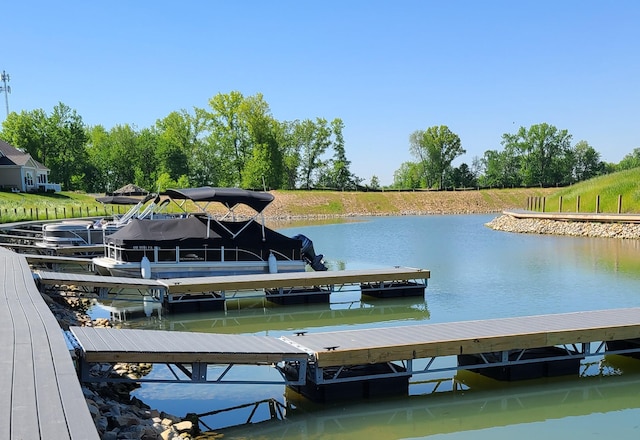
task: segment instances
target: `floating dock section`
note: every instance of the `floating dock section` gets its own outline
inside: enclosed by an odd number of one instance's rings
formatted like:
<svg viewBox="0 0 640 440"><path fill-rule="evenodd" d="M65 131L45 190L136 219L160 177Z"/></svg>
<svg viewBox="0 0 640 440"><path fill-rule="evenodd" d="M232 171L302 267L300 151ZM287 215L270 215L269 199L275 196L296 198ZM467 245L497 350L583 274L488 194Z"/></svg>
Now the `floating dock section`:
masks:
<svg viewBox="0 0 640 440"><path fill-rule="evenodd" d="M116 296L126 289L134 289L143 295L159 301L171 311L206 310L224 309L228 301L252 296L246 292L254 292L253 297L260 297L277 304L328 303L330 294L354 285L371 295L373 289L378 296L385 296L386 290L390 292L404 289L402 296L424 296L430 271L422 269L393 267L383 269L285 273L166 279L146 279L37 271L36 276L37 282L45 288L58 288L65 285L73 285L84 288L88 291L98 291L103 298ZM376 288L369 288L373 282Z"/></svg>
<svg viewBox="0 0 640 440"><path fill-rule="evenodd" d="M278 338L235 335L73 327L71 333L77 342L80 357L84 364L95 362L143 362L175 364L175 381L192 381L214 383L259 383L252 376L226 382L225 375L235 365L274 366L282 376L282 383L317 402L407 394L410 378L417 374L470 370L480 372L487 369L497 371L503 380L531 379L539 376L578 374L581 361L587 356L640 353L640 346L615 347L609 342L635 339L640 333L640 308L621 309L509 318L316 333L301 331ZM445 357L453 357L459 361L439 367L435 361ZM220 368L208 369L212 364L229 364L220 375ZM83 380L109 381L109 378L93 378L83 375ZM510 368L508 375L503 373L503 368Z"/></svg>

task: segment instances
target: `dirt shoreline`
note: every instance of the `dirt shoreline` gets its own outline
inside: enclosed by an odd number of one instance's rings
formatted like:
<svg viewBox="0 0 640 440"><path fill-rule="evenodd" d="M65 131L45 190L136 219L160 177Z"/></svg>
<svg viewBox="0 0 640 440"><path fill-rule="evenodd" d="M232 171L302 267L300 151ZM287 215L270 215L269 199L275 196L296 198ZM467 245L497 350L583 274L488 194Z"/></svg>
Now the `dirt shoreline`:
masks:
<svg viewBox="0 0 640 440"><path fill-rule="evenodd" d="M275 219L328 218L333 217L413 215L495 213L508 209L523 208L526 204L527 197L550 194L552 189L537 189L526 189L450 191L382 192L371 193L361 192L301 192L273 191L274 200L264 211L265 217Z"/></svg>

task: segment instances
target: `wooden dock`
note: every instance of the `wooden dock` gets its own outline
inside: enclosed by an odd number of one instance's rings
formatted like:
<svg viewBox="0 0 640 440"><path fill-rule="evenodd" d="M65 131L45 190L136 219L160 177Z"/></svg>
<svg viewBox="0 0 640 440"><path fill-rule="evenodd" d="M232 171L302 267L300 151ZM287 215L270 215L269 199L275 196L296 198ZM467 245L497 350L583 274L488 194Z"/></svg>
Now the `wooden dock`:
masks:
<svg viewBox="0 0 640 440"><path fill-rule="evenodd" d="M149 279L52 272L48 271L40 271L36 273L38 281L43 284L49 285L72 284L82 286L111 287L128 287L137 288L141 286L145 287L165 289L169 294L178 294L199 293L213 291L226 291L267 289L283 287L311 287L315 286L355 284L366 282L380 282L400 280L429 279L430 271L422 269L395 267L383 269L285 273L267 274L235 275L208 277L161 279ZM54 261L47 258L29 257L34 261ZM77 262L79 258L72 261Z"/></svg>
<svg viewBox="0 0 640 440"><path fill-rule="evenodd" d="M212 364L228 364L266 365L287 360L305 360L308 356L307 352L285 341L273 337L249 335L217 334L186 332L86 327L71 327L70 330L81 346L87 362L114 362L182 363L200 362Z"/></svg>
<svg viewBox="0 0 640 440"><path fill-rule="evenodd" d="M0 339L2 343L2 354L0 362L0 378L2 393L0 397L0 439L99 439L98 434L80 386L76 370L60 326L41 296L34 283L31 271L24 257L0 246Z"/></svg>
<svg viewBox="0 0 640 440"><path fill-rule="evenodd" d="M208 277L158 280L166 287L169 294L215 291L263 289L272 289L282 287L307 287L336 285L357 284L371 282L384 282L412 280L416 279L425 280L430 278L430 270L401 267L393 267L383 269L306 272L266 274Z"/></svg>
<svg viewBox="0 0 640 440"><path fill-rule="evenodd" d="M630 339L640 337L640 308L618 309L569 313L459 322L442 323L374 329L321 333L310 333L289 339L313 352L318 366L322 367L416 359L536 348L559 345ZM335 347L329 351L325 347Z"/></svg>
<svg viewBox="0 0 640 440"><path fill-rule="evenodd" d="M553 346L582 346L573 358L614 353L606 350L604 342L640 338L640 308L619 309L472 321L456 322L332 332L293 332L291 336L275 338L240 335L74 327L70 329L80 345L85 362L135 362L200 364L198 381L206 381L206 364L267 365L280 362L293 363L297 383L307 377L315 377L317 384L336 383L354 378L341 379L337 376L324 380L323 369L335 367L342 368L400 362L406 367L394 374L401 376L435 371L427 369L412 370L412 361L420 359L430 360L440 357L525 350ZM505 360L504 365L531 362L525 360L513 362ZM362 379L376 379L377 373L373 372ZM590 347L593 342L599 344L595 350ZM466 367L454 366L446 369L453 370ZM386 371L379 377L390 377ZM548 362L556 358L540 358ZM242 383L251 383L251 378Z"/></svg>
<svg viewBox="0 0 640 440"><path fill-rule="evenodd" d="M618 214L612 213L596 213L574 212L543 212L520 210L506 210L502 213L518 219L539 219L563 221L584 222L609 223L640 223L640 214L628 214L622 213Z"/></svg>
<svg viewBox="0 0 640 440"><path fill-rule="evenodd" d="M87 292L98 289L102 298L116 297L126 289L133 289L142 295L150 297L169 308L187 304L195 304L219 303L224 305L227 300L238 299L237 293L242 291L242 298L267 298L271 300L294 298L306 295L310 297L324 295L327 303L329 293L337 286L336 291L351 285L361 286L368 283L375 283L379 291L386 289L393 290L398 284L409 283L422 295L430 274L429 270L399 267L381 269L308 272L219 276L209 277L162 279L148 279L80 274L64 272L35 271L36 280L40 286L56 289L66 285L72 285L82 288ZM279 290L275 293L264 293L269 289ZM306 289L319 288L307 293Z"/></svg>

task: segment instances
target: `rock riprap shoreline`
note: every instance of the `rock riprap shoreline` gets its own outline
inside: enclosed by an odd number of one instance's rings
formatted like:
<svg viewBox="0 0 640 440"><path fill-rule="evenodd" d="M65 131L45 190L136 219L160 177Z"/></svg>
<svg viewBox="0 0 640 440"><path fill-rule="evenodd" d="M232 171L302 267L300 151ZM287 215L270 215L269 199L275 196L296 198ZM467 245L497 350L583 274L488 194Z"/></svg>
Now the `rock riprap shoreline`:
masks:
<svg viewBox="0 0 640 440"><path fill-rule="evenodd" d="M504 214L487 223L486 226L492 229L500 231L518 233L562 235L581 237L597 237L627 239L640 239L640 224L630 223L597 222L569 221L562 221L546 219L524 218L516 218L510 215Z"/></svg>

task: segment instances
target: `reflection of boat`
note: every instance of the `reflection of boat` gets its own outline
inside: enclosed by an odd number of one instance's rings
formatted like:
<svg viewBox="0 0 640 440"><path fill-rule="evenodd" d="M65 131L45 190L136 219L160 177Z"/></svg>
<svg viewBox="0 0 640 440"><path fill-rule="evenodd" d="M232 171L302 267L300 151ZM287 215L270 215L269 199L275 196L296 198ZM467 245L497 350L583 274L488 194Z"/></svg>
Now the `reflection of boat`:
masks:
<svg viewBox="0 0 640 440"><path fill-rule="evenodd" d="M246 307L234 309L230 306L224 311L216 311L194 314L188 313L163 316L161 320L154 321L132 319L143 316L143 302L133 296L139 301L133 302L116 301L110 302L101 299L99 308L110 312L113 317L122 321L121 326L128 328L198 332L212 332L228 334L242 333L257 334L262 332L289 331L304 329L320 329L328 319L335 326L369 325L375 323L409 319L417 321L425 321L429 319L429 313L424 299L419 302L412 298L398 298L379 302L375 305L369 305L356 300L348 303L296 305L285 307L270 307L270 303L254 297L246 302Z"/></svg>
<svg viewBox="0 0 640 440"><path fill-rule="evenodd" d="M257 219L274 198L272 194L232 188L201 187L188 189L168 190L166 194L181 207L188 201L193 202L202 212L182 218L162 220L149 219L142 220L134 219L119 230L105 238L104 256L92 259L99 273L106 275L157 278L171 278L304 271L308 264L315 270L326 270L321 255L315 255L312 242L304 236L288 237L270 229ZM213 201L225 206L228 212L219 219L207 214L206 208ZM247 219L236 220L234 210L239 204L250 208L256 213Z"/></svg>
<svg viewBox="0 0 640 440"><path fill-rule="evenodd" d="M118 205L133 205L124 215L94 220L66 220L59 222L47 223L42 226L42 240L36 244L43 249L57 249L61 247L98 245L104 243L104 237L124 226L133 218L151 218L158 215L158 208L163 205L156 195L149 195L144 198L123 196L112 196L97 198L99 202Z"/></svg>

